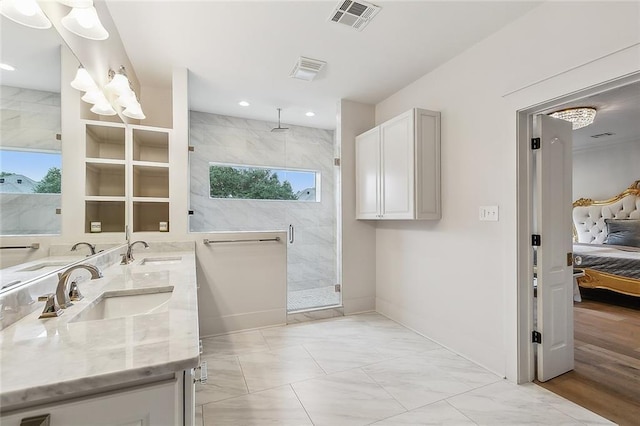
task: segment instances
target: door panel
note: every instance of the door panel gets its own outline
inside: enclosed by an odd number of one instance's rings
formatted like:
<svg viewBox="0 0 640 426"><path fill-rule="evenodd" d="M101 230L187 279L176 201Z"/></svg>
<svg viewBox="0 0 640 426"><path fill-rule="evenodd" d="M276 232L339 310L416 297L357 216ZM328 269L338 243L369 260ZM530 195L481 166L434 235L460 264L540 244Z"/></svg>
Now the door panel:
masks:
<svg viewBox="0 0 640 426"><path fill-rule="evenodd" d="M356 138L356 187L357 193L356 204L356 219L377 219L379 214L379 172L380 157L379 154L379 141L380 135L379 128L374 128Z"/></svg>
<svg viewBox="0 0 640 426"><path fill-rule="evenodd" d="M572 253L572 126L569 122L542 115L537 117L537 134L541 139L541 147L536 154L537 211L537 233L541 235L541 245L537 250L538 324L537 329L542 335L542 342L538 347L537 359L538 365L538 380L545 381L571 370L574 366L573 320L573 266L567 264L567 253Z"/></svg>
<svg viewBox="0 0 640 426"><path fill-rule="evenodd" d="M414 156L413 111L408 113L401 115L396 119L382 125L381 130L382 179L382 203L383 209L381 213L384 219L413 219L414 202L413 198L414 178Z"/></svg>

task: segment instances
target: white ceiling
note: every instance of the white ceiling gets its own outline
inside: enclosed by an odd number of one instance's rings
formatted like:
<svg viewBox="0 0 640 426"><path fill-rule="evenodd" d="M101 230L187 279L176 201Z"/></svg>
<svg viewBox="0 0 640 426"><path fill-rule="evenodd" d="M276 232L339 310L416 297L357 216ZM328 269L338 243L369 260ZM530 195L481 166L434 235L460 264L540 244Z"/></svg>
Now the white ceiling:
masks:
<svg viewBox="0 0 640 426"><path fill-rule="evenodd" d="M597 112L594 122L589 126L573 131L573 143L574 149L583 149L621 143L631 142L640 144L640 83L635 83L604 92L573 102L569 103L545 112L549 113L555 111L572 107L584 106L595 107ZM591 136L603 134L608 132L614 135L595 138Z"/></svg>
<svg viewBox="0 0 640 426"><path fill-rule="evenodd" d="M52 28L46 30L29 28L14 22L2 16L0 20L0 62L9 64L17 69L13 71L0 70L0 83L9 86L56 92L60 93L60 47L63 42L56 31Z"/></svg>
<svg viewBox="0 0 640 426"><path fill-rule="evenodd" d="M282 107L282 123L333 129L336 125L336 106L339 98L375 104L478 42L533 8L541 2L429 1L375 1L383 9L362 32L327 21L338 1L227 1L137 1L107 0L108 7L142 86L170 87L173 67L187 67L190 71L190 109L195 110L272 121L277 119L276 107ZM313 82L292 79L288 76L299 55L326 61L327 65ZM239 100L250 101L251 107L239 107ZM317 115L311 119L303 114L309 110Z"/></svg>

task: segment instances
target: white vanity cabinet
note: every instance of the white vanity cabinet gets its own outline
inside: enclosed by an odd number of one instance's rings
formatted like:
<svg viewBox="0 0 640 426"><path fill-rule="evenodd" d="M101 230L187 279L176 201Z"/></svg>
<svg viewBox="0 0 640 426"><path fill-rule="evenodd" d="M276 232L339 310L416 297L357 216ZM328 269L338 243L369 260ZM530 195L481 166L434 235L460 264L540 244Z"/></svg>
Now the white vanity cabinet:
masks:
<svg viewBox="0 0 640 426"><path fill-rule="evenodd" d="M125 390L119 390L30 408L14 412L0 417L0 423L4 426L20 426L28 418L49 415L49 426L58 426L174 426L178 425L191 426L194 421L194 413L187 401L193 401L194 395L187 395L193 392L192 374L186 374L186 379L192 382L184 386L181 372L177 378Z"/></svg>
<svg viewBox="0 0 640 426"><path fill-rule="evenodd" d="M356 219L397 220L433 220L441 218L440 186L440 113L421 109L412 109L356 137Z"/></svg>

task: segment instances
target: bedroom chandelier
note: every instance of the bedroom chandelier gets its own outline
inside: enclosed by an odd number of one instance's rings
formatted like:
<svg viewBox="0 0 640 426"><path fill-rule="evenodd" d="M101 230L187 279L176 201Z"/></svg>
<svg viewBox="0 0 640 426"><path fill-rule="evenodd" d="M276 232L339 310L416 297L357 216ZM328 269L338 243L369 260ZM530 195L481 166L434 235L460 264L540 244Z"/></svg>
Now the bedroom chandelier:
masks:
<svg viewBox="0 0 640 426"><path fill-rule="evenodd" d="M575 130L585 127L593 123L596 115L596 109L592 107L576 107L562 110L549 114L552 117L562 119L568 121L572 123L572 129Z"/></svg>

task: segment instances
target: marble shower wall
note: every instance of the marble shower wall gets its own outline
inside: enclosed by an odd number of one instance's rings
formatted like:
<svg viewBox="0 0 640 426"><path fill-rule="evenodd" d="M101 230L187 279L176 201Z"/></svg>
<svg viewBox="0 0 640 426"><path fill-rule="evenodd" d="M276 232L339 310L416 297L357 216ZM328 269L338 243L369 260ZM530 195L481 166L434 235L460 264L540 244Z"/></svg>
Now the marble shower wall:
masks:
<svg viewBox="0 0 640 426"><path fill-rule="evenodd" d="M270 132L275 123L190 111L190 144L196 148L190 156L190 206L194 213L190 219L190 232L242 231L286 231L291 223L295 228L295 243L288 245L287 255L288 281L289 291L328 286L336 284L336 170L333 164L334 152L334 131L297 126L290 126L289 133L274 133ZM265 200L211 199L209 195L209 162L277 168L305 169L319 171L321 175L321 202L308 202Z"/></svg>
<svg viewBox="0 0 640 426"><path fill-rule="evenodd" d="M59 93L19 88L1 85L0 90L0 109L1 117L0 132L2 136L1 147L22 148L36 150L61 151L61 141L56 139L56 134L61 133L61 102Z"/></svg>
<svg viewBox="0 0 640 426"><path fill-rule="evenodd" d="M0 148L22 149L36 151L54 151L61 152L61 141L55 137L61 132L61 102L59 93L19 88L8 86L0 86L0 133L1 137ZM1 193L0 198L0 234L7 235L42 234L60 234L60 215L56 215L56 208L60 208L61 200L60 194L17 194ZM8 165L0 165L0 169L4 169Z"/></svg>

